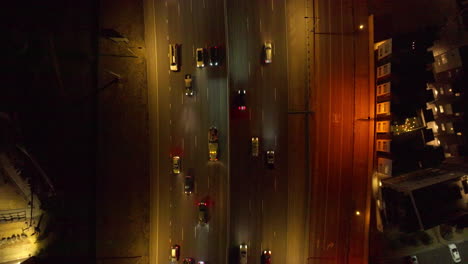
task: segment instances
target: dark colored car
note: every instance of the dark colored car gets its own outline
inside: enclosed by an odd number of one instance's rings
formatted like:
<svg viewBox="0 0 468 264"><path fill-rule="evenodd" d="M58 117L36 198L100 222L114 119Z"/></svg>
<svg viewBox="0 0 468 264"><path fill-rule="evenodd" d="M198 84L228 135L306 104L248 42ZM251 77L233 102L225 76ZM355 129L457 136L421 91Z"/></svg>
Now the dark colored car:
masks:
<svg viewBox="0 0 468 264"><path fill-rule="evenodd" d="M183 262L181 263L186 264L195 264L195 260L192 258L184 258Z"/></svg>
<svg viewBox="0 0 468 264"><path fill-rule="evenodd" d="M219 66L221 63L221 52L220 47L216 46L213 46L209 48L209 65L212 66Z"/></svg>
<svg viewBox="0 0 468 264"><path fill-rule="evenodd" d="M171 262L175 262L179 260L180 256L180 246L176 244L171 247L171 254L170 258Z"/></svg>
<svg viewBox="0 0 468 264"><path fill-rule="evenodd" d="M244 111L245 109L246 111L246 102L245 100L246 90L238 90L236 99L236 103L238 110Z"/></svg>
<svg viewBox="0 0 468 264"><path fill-rule="evenodd" d="M261 257L261 264L271 264L271 250L264 250Z"/></svg>
<svg viewBox="0 0 468 264"><path fill-rule="evenodd" d="M194 186L194 180L192 176L185 176L184 189L184 193L188 195L189 195L193 192Z"/></svg>
<svg viewBox="0 0 468 264"><path fill-rule="evenodd" d="M266 159L267 165L271 168L273 168L275 163L275 152L272 150L268 150L266 154Z"/></svg>
<svg viewBox="0 0 468 264"><path fill-rule="evenodd" d="M204 224L208 223L208 210L207 203L203 201L198 203L199 212L198 215L198 220L200 224Z"/></svg>

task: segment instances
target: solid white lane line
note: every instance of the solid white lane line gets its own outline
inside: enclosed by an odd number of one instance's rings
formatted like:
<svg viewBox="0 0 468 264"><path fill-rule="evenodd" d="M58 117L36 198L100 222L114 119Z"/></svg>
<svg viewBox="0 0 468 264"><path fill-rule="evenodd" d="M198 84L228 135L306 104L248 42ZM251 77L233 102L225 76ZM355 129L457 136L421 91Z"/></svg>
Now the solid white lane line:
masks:
<svg viewBox="0 0 468 264"><path fill-rule="evenodd" d="M171 92L171 86L169 86L169 92Z"/></svg>
<svg viewBox="0 0 468 264"><path fill-rule="evenodd" d="M167 7L167 1L165 1L165 7Z"/></svg>
<svg viewBox="0 0 468 264"><path fill-rule="evenodd" d="M259 23L259 31L262 32L262 22L260 18Z"/></svg>
<svg viewBox="0 0 468 264"><path fill-rule="evenodd" d="M168 19L166 19L166 24L168 24Z"/></svg>
<svg viewBox="0 0 468 264"><path fill-rule="evenodd" d="M169 120L169 125L172 125L172 120Z"/></svg>
<svg viewBox="0 0 468 264"><path fill-rule="evenodd" d="M172 226L172 222L170 220L169 222L169 226Z"/></svg>
<svg viewBox="0 0 468 264"><path fill-rule="evenodd" d="M271 3L272 11L274 11L274 0L271 0Z"/></svg>
<svg viewBox="0 0 468 264"><path fill-rule="evenodd" d="M171 107L171 102L169 105L169 110L171 110L172 106Z"/></svg>

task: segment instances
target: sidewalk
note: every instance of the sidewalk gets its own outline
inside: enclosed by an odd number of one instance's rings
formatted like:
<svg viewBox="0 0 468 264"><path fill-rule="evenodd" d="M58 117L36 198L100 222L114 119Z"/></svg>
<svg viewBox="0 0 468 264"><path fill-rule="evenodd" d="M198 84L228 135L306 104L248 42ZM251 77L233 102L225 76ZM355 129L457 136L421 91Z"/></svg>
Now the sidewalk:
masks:
<svg viewBox="0 0 468 264"><path fill-rule="evenodd" d="M457 233L454 228L452 239L446 240L440 235L439 226L436 227L426 230L426 233L430 235L432 239L432 243L425 245L420 242L415 246L405 246L395 249L391 249L387 251L386 257L403 257L412 255L416 255L439 248L445 247L449 244L453 243L458 244L468 240L468 228L464 228L462 233ZM397 235L396 233L393 234Z"/></svg>

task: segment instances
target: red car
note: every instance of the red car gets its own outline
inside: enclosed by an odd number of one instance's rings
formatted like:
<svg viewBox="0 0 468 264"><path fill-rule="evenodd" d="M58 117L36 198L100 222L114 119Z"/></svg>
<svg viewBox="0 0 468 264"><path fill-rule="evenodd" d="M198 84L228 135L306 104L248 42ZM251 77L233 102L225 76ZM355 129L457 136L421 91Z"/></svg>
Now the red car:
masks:
<svg viewBox="0 0 468 264"><path fill-rule="evenodd" d="M271 264L271 250L264 250L262 254L261 260L261 264Z"/></svg>
<svg viewBox="0 0 468 264"><path fill-rule="evenodd" d="M195 264L195 260L192 258L186 258L183 260L183 264Z"/></svg>

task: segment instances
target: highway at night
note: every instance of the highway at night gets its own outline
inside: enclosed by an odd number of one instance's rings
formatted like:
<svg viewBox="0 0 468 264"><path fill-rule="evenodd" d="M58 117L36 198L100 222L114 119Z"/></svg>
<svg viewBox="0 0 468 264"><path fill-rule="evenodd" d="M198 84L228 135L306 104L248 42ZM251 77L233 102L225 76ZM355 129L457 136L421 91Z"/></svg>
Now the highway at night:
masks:
<svg viewBox="0 0 468 264"><path fill-rule="evenodd" d="M350 178L363 166L353 167L353 163L363 155L355 147L352 137L353 127L361 129L355 122L356 111L366 112L353 107L360 97L354 91L353 56L348 56L357 50L351 44L356 38L350 2L331 7L326 1L270 0L261 1L239 0L155 0L146 2L147 40L154 43L154 61L149 61L149 79L150 127L153 152L152 176L151 259L157 263L168 263L172 245L181 245L179 264L188 257L209 263L239 263L239 245L248 245L247 263L261 263L262 251L271 251L271 263L347 263L344 259L351 259L350 263L362 263L365 232L367 174L356 181ZM208 148L208 130L216 126L219 136L219 161L209 161ZM180 44L180 71L170 71L169 44ZM219 46L223 57L219 66L208 66L209 47ZM200 223L197 202L206 201L208 205L208 220L206 224ZM194 191L191 195L184 194L184 178L191 175L194 180ZM197 68L196 48L205 48L205 67ZM185 94L184 77L188 73L192 78L193 97ZM360 49L366 64L368 54L366 32L359 37L364 45ZM179 156L181 160L181 173L173 174L173 156ZM272 63L265 63L264 46L271 44ZM252 155L252 137L259 138L259 156ZM245 109L239 109L238 91L245 91ZM267 166L267 151L274 151L274 166ZM356 225L353 214L358 205L362 215ZM360 246L350 250L351 236ZM328 34L313 34L313 30L320 31ZM331 19L341 15L342 19ZM356 158L352 159L353 150Z"/></svg>

